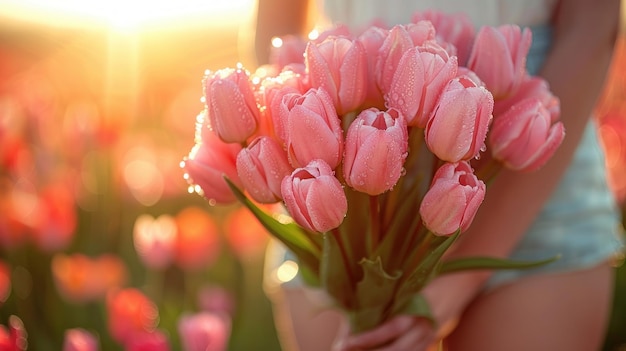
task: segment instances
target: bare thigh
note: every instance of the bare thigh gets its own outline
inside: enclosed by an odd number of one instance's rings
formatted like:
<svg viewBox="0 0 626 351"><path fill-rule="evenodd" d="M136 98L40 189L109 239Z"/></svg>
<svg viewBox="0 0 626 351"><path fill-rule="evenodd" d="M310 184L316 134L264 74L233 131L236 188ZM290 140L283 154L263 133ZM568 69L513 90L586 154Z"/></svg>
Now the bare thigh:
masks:
<svg viewBox="0 0 626 351"><path fill-rule="evenodd" d="M524 278L514 283L499 287L478 297L469 307L458 326L447 341L449 351L491 351L544 350L591 351L600 349L605 333L611 309L613 286L613 268L606 263L590 269L565 273L540 275Z"/></svg>

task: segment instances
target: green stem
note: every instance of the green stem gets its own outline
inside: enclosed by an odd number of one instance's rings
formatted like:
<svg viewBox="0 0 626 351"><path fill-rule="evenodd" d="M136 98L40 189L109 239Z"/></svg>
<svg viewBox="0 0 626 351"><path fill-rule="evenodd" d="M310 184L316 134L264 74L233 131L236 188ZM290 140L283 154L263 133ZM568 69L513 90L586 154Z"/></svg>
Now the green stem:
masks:
<svg viewBox="0 0 626 351"><path fill-rule="evenodd" d="M369 196L370 208L370 221L371 225L370 230L370 234L368 237L369 241L368 256L373 252L378 245L380 241L381 236L380 229L380 216L378 196Z"/></svg>

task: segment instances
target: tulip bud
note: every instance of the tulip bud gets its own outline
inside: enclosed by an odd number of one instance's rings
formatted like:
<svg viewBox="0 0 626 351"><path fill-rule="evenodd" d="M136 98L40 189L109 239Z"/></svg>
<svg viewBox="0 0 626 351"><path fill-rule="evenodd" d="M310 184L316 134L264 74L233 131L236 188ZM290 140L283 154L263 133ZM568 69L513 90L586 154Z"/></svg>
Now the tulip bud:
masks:
<svg viewBox="0 0 626 351"><path fill-rule="evenodd" d="M273 203L279 201L282 197L280 193L281 183L283 178L291 173L293 169L288 162L286 153L275 140L264 136L255 138L247 147L239 152L236 162L238 175L245 188L253 199L261 203Z"/></svg>
<svg viewBox="0 0 626 351"><path fill-rule="evenodd" d="M177 230L174 218L168 215L162 215L155 219L155 218L147 214L143 214L136 219L133 231L133 242L138 255L146 267L154 269L163 269L169 265L175 253L176 233Z"/></svg>
<svg viewBox="0 0 626 351"><path fill-rule="evenodd" d="M456 57L448 57L444 50L436 51L430 50L437 44L433 44L426 47L415 47L405 52L399 63L391 85L385 98L389 107L398 109L405 117L409 126L416 126L420 128L424 128L434 109L441 92L451 78L455 77L458 68Z"/></svg>
<svg viewBox="0 0 626 351"><path fill-rule="evenodd" d="M191 315L184 315L179 319L178 326L178 330L184 351L223 351L227 349L230 332L230 323L229 318L208 312L201 312Z"/></svg>
<svg viewBox="0 0 626 351"><path fill-rule="evenodd" d="M204 78L204 96L210 122L210 127L225 143L238 143L243 142L255 132L260 118L260 112L258 108L248 72L242 69L223 69L208 75Z"/></svg>
<svg viewBox="0 0 626 351"><path fill-rule="evenodd" d="M379 57L379 50L382 44L389 34L389 30L374 26L373 26L363 32L357 39L363 46L366 52L367 66L367 88L366 97L364 102L364 106L374 106L382 109L384 106L383 94L376 83L375 85L377 72L376 67Z"/></svg>
<svg viewBox="0 0 626 351"><path fill-rule="evenodd" d="M554 153L563 140L565 132L563 124L559 121L553 124L551 114L538 99L531 98L522 101L513 106L505 113L494 120L489 139L493 157L502 162L509 169L521 171L533 171L545 164Z"/></svg>
<svg viewBox="0 0 626 351"><path fill-rule="evenodd" d="M337 227L342 223L347 211L347 200L341 184L335 176L331 167L322 160L313 160L305 167L294 170L290 176L284 178L281 187L286 208L297 224L311 231L325 232Z"/></svg>
<svg viewBox="0 0 626 351"><path fill-rule="evenodd" d="M473 71L484 81L496 100L502 99L515 91L523 80L526 73L526 60L532 40L531 31L526 27L523 31L520 27L513 25L505 25L497 28L489 26L482 27L477 34L467 65Z"/></svg>
<svg viewBox="0 0 626 351"><path fill-rule="evenodd" d="M237 174L236 165L236 157L242 147L238 144L229 144L225 143L212 133L204 133L202 141L198 142L192 149L188 157L181 162L181 166L185 172L185 178L192 189L204 197L217 203L224 204L230 203L236 200L234 195L224 179L224 174L237 185L241 184Z"/></svg>
<svg viewBox="0 0 626 351"><path fill-rule="evenodd" d="M91 333L83 329L77 328L66 330L64 334L63 351L99 351L98 341L96 337Z"/></svg>
<svg viewBox="0 0 626 351"><path fill-rule="evenodd" d="M523 100L533 98L538 99L549 112L553 123L559 119L560 115L560 101L550 90L547 81L541 77L526 75L524 79L515 93L507 98L495 101L494 110L494 119L505 113L514 105Z"/></svg>
<svg viewBox="0 0 626 351"><path fill-rule="evenodd" d="M303 95L295 94L288 94L283 97L283 107L281 111L287 122L287 149L289 161L294 168L305 166L314 159L322 159L334 169L339 165L343 152L343 132L341 128L339 118L328 94L322 89L312 89Z"/></svg>
<svg viewBox="0 0 626 351"><path fill-rule="evenodd" d="M436 108L425 129L425 140L430 150L439 158L445 161L452 162L470 159L477 156L484 145L493 109L493 98L490 92L484 88L476 85L473 81L467 78L462 77L451 80L442 93Z"/></svg>
<svg viewBox="0 0 626 351"><path fill-rule="evenodd" d="M330 37L319 44L309 43L306 50L306 63L309 70L310 83L313 88L323 88L330 96L339 115L342 115L355 109L361 105L365 99L367 88L367 61L364 47L360 42L341 37Z"/></svg>
<svg viewBox="0 0 626 351"><path fill-rule="evenodd" d="M459 13L453 14L429 10L431 11L417 12L412 15L411 22L416 23L422 21L430 21L436 30L436 38L441 43L448 43L454 46L458 59L459 65L463 65L467 62L475 34L474 26L469 17L463 13Z"/></svg>
<svg viewBox="0 0 626 351"><path fill-rule="evenodd" d="M425 195L420 206L420 214L425 227L436 235L451 235L460 229L462 232L468 229L485 195L486 187L484 183L475 176L469 163L462 161L458 163L446 163L436 171L430 188Z"/></svg>
<svg viewBox="0 0 626 351"><path fill-rule="evenodd" d="M379 49L379 57L376 66L377 77L376 82L383 94L387 93L391 87L392 81L400 61L405 52L414 47L423 45L427 41L435 39L435 29L429 22L423 21L418 24L398 25L392 27Z"/></svg>
<svg viewBox="0 0 626 351"><path fill-rule="evenodd" d="M356 190L372 195L378 195L392 188L397 182L401 175L408 148L408 132L405 120L395 108L385 112L372 108L361 112L349 127L346 139L346 150L343 167L345 182Z"/></svg>
<svg viewBox="0 0 626 351"><path fill-rule="evenodd" d="M272 45L270 49L270 55L269 59L270 63L276 65L280 70L288 64L299 63L304 63L304 54L306 47L306 42L302 37L294 35L287 35L282 37L272 38Z"/></svg>

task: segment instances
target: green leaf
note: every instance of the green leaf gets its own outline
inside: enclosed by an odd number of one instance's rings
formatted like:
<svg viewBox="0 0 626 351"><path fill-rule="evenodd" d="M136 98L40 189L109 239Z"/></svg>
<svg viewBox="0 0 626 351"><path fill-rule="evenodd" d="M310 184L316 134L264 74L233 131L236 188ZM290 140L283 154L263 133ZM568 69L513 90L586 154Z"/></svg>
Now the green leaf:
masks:
<svg viewBox="0 0 626 351"><path fill-rule="evenodd" d="M300 263L307 265L314 273L319 271L321 253L319 248L315 246L313 242L308 239L306 234L303 229L294 223L281 223L256 206L253 202L249 200L243 192L233 183L226 177L224 178L231 190L240 202L249 209L266 229L272 235L280 241L299 258Z"/></svg>
<svg viewBox="0 0 626 351"><path fill-rule="evenodd" d="M346 310L352 310L354 302L353 294L353 278L349 270L349 266L341 247L332 233L323 233L324 244L320 266L320 284L326 291L340 306Z"/></svg>
<svg viewBox="0 0 626 351"><path fill-rule="evenodd" d="M358 308L379 306L381 305L386 306L391 299L396 288L397 283L403 272L396 272L389 274L384 270L381 258L376 256L376 260L372 260L364 258L359 263L363 270L363 279L357 283L357 304Z"/></svg>
<svg viewBox="0 0 626 351"><path fill-rule="evenodd" d="M402 299L408 296L419 293L424 286L436 275L440 264L440 260L443 255L459 236L460 230L452 235L447 237L443 236L437 236L428 231L426 235L430 235L430 245L426 248L427 250L425 256L420 258L420 260L415 269L411 272L409 277L404 281L398 293L399 298Z"/></svg>
<svg viewBox="0 0 626 351"><path fill-rule="evenodd" d="M363 276L356 286L356 302L354 308L348 311L348 317L350 321L352 333L358 333L371 329L382 323L390 317L389 313L394 302L395 292L397 284L403 272L396 272L389 274L384 270L381 258L378 257L373 260L364 258L359 263L363 271Z"/></svg>
<svg viewBox="0 0 626 351"><path fill-rule="evenodd" d="M545 265L553 262L559 259L560 255L543 260L533 261L518 261L507 259L488 257L473 257L456 259L442 263L439 274L444 274L468 270L477 270L481 269L492 270L521 269L529 269Z"/></svg>

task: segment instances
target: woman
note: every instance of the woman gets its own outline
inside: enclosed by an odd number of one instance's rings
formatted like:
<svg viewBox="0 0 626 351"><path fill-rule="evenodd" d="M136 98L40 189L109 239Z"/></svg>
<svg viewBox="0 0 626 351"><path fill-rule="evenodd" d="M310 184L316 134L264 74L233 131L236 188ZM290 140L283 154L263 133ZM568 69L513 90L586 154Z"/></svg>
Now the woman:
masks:
<svg viewBox="0 0 626 351"><path fill-rule="evenodd" d="M347 350L423 350L443 336L450 350L596 350L602 345L612 299L613 270L611 263L621 250L619 222L611 195L606 186L603 159L591 117L594 105L602 89L618 28L620 0L535 0L531 1L479 0L409 1L340 0L326 2L322 10L332 21L341 22L353 28L365 26L377 16L389 24L408 23L412 12L429 9L466 13L476 26L512 23L533 28L534 47L529 55L529 69L535 65L539 70L534 72L548 81L551 89L561 102L561 117L567 132L565 140L551 160L537 172L526 174L503 171L490 187L485 200L471 226L450 257L477 256L512 257L518 259L537 259L563 254L558 262L536 270L505 272L475 271L436 278L424 291L439 327L436 331L425 320L411 316L399 316L371 332L349 336L340 332L334 349ZM330 311L319 314L315 309L320 307L304 287L285 287L277 306L286 309L295 342L301 350L325 350L336 337L340 315ZM297 33L298 28L264 31L284 18L297 18L285 13L277 0L259 0L259 37ZM300 2L300 12L308 7Z"/></svg>

